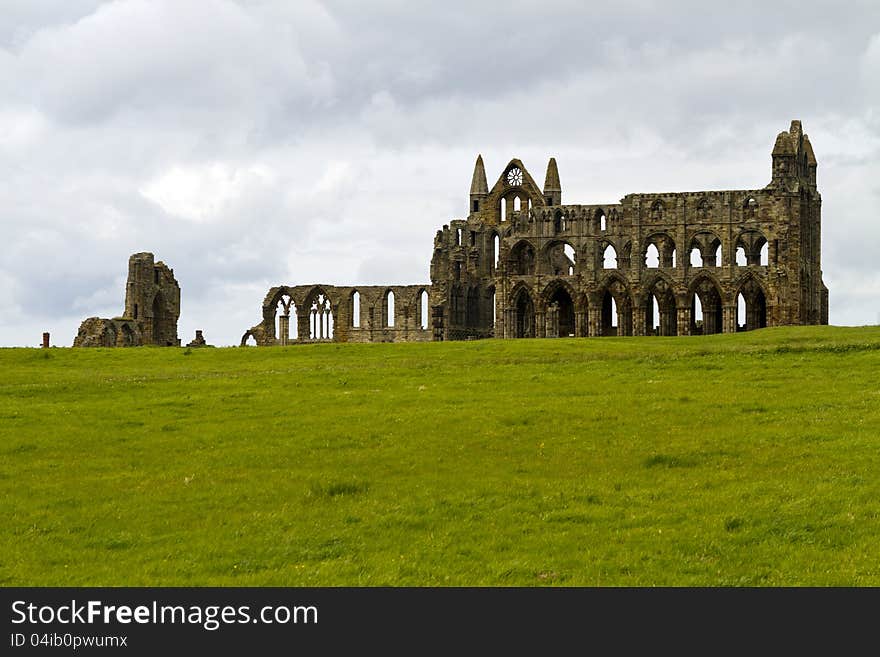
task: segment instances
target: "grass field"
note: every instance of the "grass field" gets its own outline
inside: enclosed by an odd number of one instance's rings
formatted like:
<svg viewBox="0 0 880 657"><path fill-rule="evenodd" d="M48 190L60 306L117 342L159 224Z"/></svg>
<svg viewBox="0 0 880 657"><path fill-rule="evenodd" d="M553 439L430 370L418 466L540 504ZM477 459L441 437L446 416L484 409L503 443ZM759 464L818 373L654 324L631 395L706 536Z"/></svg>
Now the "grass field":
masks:
<svg viewBox="0 0 880 657"><path fill-rule="evenodd" d="M17 585L432 585L839 585L880 586L880 328L804 327L709 337L493 341L391 345L309 345L264 349L1 349L0 363L0 491L4 529L0 538L0 585Z"/></svg>

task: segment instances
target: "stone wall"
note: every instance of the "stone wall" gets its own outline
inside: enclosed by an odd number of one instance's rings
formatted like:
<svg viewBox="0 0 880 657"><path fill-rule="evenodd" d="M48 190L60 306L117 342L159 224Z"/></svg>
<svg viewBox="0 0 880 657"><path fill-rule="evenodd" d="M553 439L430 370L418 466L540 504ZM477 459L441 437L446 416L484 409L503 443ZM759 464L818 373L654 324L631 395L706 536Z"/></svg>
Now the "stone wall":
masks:
<svg viewBox="0 0 880 657"><path fill-rule="evenodd" d="M344 342L419 342L432 340L433 332L430 322L431 287L427 285L399 286L337 286L314 284L295 286L279 286L271 288L265 297L262 308L263 320L244 333L241 342L242 347L252 342L260 346L268 346L327 341Z"/></svg>

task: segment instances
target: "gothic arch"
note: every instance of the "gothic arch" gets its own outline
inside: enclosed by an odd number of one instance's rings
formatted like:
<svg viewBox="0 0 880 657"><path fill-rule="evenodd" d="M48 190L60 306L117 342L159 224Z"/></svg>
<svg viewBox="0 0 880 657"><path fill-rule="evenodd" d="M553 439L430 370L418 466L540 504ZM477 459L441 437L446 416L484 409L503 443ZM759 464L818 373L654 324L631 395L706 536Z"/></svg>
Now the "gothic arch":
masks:
<svg viewBox="0 0 880 657"><path fill-rule="evenodd" d="M624 277L614 270L608 270L612 272L602 279L597 296L599 305L599 335L633 335L633 296L629 286Z"/></svg>
<svg viewBox="0 0 880 657"><path fill-rule="evenodd" d="M688 301L691 306L690 331L692 335L706 335L719 333L723 332L723 299L721 285L716 276L707 272L701 272L691 283L688 289ZM702 316L698 318L695 313L698 301Z"/></svg>
<svg viewBox="0 0 880 657"><path fill-rule="evenodd" d="M658 272L647 280L642 289L641 302L644 308L646 334L651 335L655 333L654 302L656 298L658 315L657 328L656 334L663 336L677 335L677 315L678 305L676 297L676 287L669 277Z"/></svg>
<svg viewBox="0 0 880 657"><path fill-rule="evenodd" d="M511 334L514 338L532 337L536 337L535 328L535 304L531 292L524 283L520 283L513 288L510 295L509 304L512 311L511 316L513 323Z"/></svg>
<svg viewBox="0 0 880 657"><path fill-rule="evenodd" d="M737 308L736 330L741 331L747 331L766 327L768 314L768 300L766 288L756 275L749 273L737 280L733 300ZM745 317L740 317L739 298L741 294L743 298L745 307Z"/></svg>
<svg viewBox="0 0 880 657"><path fill-rule="evenodd" d="M550 337L567 337L576 335L576 313L580 310L577 305L578 296L573 287L565 281L559 279L555 279L548 284L540 295L541 303L546 313L546 334Z"/></svg>
<svg viewBox="0 0 880 657"><path fill-rule="evenodd" d="M508 275L520 276L523 275L534 275L536 272L537 258L537 252L531 241L524 239L520 239L511 249L508 258Z"/></svg>

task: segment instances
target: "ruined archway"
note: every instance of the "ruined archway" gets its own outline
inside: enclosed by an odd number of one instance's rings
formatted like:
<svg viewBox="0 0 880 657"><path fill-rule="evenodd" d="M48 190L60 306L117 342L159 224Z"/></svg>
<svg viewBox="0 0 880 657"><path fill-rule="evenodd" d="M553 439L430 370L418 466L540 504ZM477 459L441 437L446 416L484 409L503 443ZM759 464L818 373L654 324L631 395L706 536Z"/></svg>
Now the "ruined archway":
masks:
<svg viewBox="0 0 880 657"><path fill-rule="evenodd" d="M511 250L508 262L509 262L508 270L511 275L520 276L531 275L535 274L536 260L534 247L528 242L524 240L517 243Z"/></svg>
<svg viewBox="0 0 880 657"><path fill-rule="evenodd" d="M748 331L767 327L767 299L762 285L755 277L749 276L740 284L737 294L737 312L736 325L737 331ZM739 303L740 296L744 303Z"/></svg>
<svg viewBox="0 0 880 657"><path fill-rule="evenodd" d="M692 335L707 335L721 333L723 329L723 307L720 289L716 281L708 275L701 275L692 284L689 291L689 296L691 303L691 320L690 331Z"/></svg>
<svg viewBox="0 0 880 657"><path fill-rule="evenodd" d="M335 326L334 307L326 291L319 287L315 287L306 298L303 309L308 315L308 334L309 340L318 341L329 341L333 339Z"/></svg>
<svg viewBox="0 0 880 657"><path fill-rule="evenodd" d="M512 303L514 318L514 338L524 338L535 337L535 312L534 303L530 294L525 287L520 287L515 293L513 297Z"/></svg>
<svg viewBox="0 0 880 657"><path fill-rule="evenodd" d="M599 330L599 336L633 335L633 326L632 299L627 284L615 275L614 277L606 280L599 294L600 307Z"/></svg>
<svg viewBox="0 0 880 657"><path fill-rule="evenodd" d="M678 334L677 325L677 305L671 283L661 277L655 279L648 287L643 301L645 316L646 335L674 336Z"/></svg>
<svg viewBox="0 0 880 657"><path fill-rule="evenodd" d="M570 289L564 284L552 284L545 295L546 301L546 336L551 337L573 337L575 333L575 311L573 298Z"/></svg>

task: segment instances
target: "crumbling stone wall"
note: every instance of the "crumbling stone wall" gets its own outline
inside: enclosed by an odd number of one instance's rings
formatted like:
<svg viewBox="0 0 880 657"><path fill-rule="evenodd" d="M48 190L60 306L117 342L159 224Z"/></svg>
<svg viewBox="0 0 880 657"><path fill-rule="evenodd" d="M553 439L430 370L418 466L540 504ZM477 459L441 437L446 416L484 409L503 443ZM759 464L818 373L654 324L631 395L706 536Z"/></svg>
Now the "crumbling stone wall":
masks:
<svg viewBox="0 0 880 657"><path fill-rule="evenodd" d="M124 316L113 319L89 318L83 321L74 342L73 347L105 346L138 346L148 344L162 346L180 346L180 341L177 336L177 324L180 312L180 289L172 270L162 262L155 262L153 253L137 253L129 257Z"/></svg>
<svg viewBox="0 0 880 657"><path fill-rule="evenodd" d="M433 331L430 320L430 305L431 287L427 285L399 286L337 286L315 284L295 286L279 286L271 288L265 297L262 308L263 320L245 332L240 343L243 347L253 340L258 346L266 346L325 341L346 342L416 342L433 340Z"/></svg>

